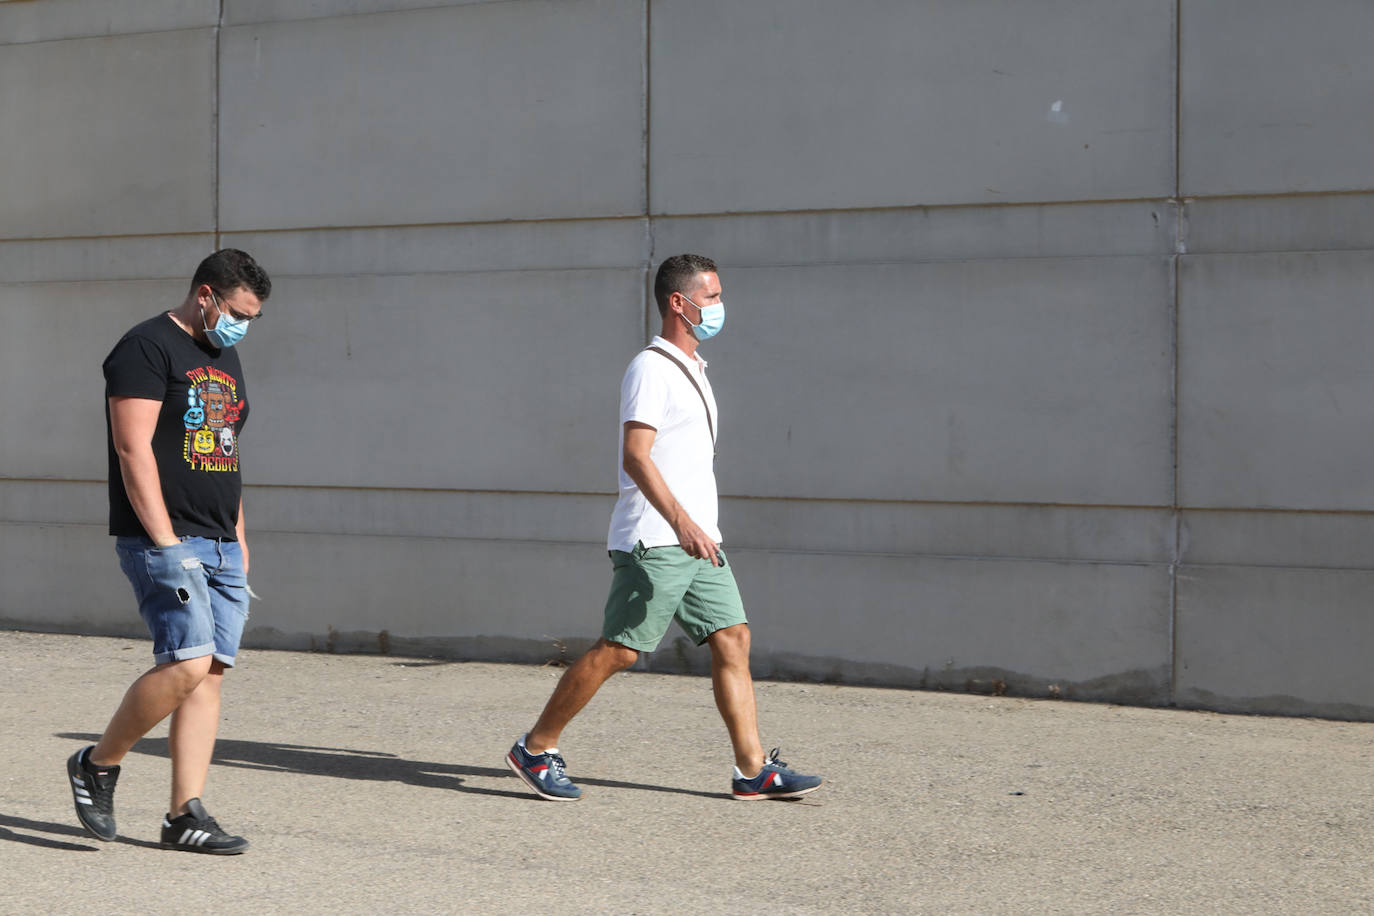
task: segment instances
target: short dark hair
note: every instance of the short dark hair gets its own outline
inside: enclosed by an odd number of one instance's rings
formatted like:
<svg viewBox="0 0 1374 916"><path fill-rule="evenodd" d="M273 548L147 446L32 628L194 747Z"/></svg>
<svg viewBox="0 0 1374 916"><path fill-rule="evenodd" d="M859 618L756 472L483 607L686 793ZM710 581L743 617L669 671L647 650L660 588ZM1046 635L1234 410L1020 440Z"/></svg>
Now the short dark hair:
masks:
<svg viewBox="0 0 1374 916"><path fill-rule="evenodd" d="M241 287L250 291L261 301L268 300L273 284L264 269L247 253L239 249L227 248L215 252L201 262L194 273L191 286L192 291L203 284L208 285L219 295L226 295Z"/></svg>
<svg viewBox="0 0 1374 916"><path fill-rule="evenodd" d="M674 291L679 292L691 284L699 273L718 272L716 263L710 258L694 254L681 254L664 259L657 272L654 285L654 294L661 316L667 315L669 298Z"/></svg>

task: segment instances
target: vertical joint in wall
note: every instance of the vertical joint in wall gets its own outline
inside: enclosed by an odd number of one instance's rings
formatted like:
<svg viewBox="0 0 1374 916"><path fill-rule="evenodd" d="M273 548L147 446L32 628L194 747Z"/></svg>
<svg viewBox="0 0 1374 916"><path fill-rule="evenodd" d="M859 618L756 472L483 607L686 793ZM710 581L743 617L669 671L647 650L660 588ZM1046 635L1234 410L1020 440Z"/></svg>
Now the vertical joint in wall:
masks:
<svg viewBox="0 0 1374 916"><path fill-rule="evenodd" d="M654 309L652 285L652 272L655 255L655 246L651 199L651 42L652 38L651 19L651 0L643 0L642 34L643 49L642 66L642 180L644 232L643 270L644 306L642 311L643 329L642 339L648 344L653 335L652 317Z"/></svg>
<svg viewBox="0 0 1374 916"><path fill-rule="evenodd" d="M214 69L211 91L212 142L214 151L212 167L212 229L214 241L213 250L222 248L219 207L221 191L220 182L221 154L220 105L222 72L221 55L222 31L224 19L224 0L219 0L215 24L213 30L214 51L213 55Z"/></svg>

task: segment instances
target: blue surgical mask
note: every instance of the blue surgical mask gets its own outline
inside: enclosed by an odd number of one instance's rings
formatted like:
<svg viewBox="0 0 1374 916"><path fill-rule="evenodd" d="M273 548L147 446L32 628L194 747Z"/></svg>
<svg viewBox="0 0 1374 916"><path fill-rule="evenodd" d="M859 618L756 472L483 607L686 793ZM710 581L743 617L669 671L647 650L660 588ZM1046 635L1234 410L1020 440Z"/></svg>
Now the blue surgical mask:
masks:
<svg viewBox="0 0 1374 916"><path fill-rule="evenodd" d="M204 332L209 341L215 346L221 348L227 348L232 347L244 337L251 319L240 319L235 317L219 305L218 299L212 290L211 295L220 316L215 327L204 327Z"/></svg>
<svg viewBox="0 0 1374 916"><path fill-rule="evenodd" d="M699 306L688 297L682 297L699 309L701 320L699 324L694 325L683 315L683 319L689 326L698 340L705 340L714 336L723 328L725 317L725 310L723 302L703 307Z"/></svg>

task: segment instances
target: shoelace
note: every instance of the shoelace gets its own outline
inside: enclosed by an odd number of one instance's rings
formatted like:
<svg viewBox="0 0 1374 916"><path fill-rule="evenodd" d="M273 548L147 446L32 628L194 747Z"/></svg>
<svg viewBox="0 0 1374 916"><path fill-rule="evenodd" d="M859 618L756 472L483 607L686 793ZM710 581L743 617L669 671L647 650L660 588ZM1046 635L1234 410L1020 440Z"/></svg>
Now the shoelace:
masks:
<svg viewBox="0 0 1374 916"><path fill-rule="evenodd" d="M788 764L778 759L780 750L776 747L771 750L764 763L765 768L772 766L784 771L788 771Z"/></svg>
<svg viewBox="0 0 1374 916"><path fill-rule="evenodd" d="M114 790L115 779L108 776L104 779L99 778L95 771L87 769L86 773L89 793L95 801L103 806L109 805L112 801Z"/></svg>
<svg viewBox="0 0 1374 916"><path fill-rule="evenodd" d="M553 769L555 781L561 781L566 779L566 765L561 755L555 754L548 755L550 762L550 768Z"/></svg>

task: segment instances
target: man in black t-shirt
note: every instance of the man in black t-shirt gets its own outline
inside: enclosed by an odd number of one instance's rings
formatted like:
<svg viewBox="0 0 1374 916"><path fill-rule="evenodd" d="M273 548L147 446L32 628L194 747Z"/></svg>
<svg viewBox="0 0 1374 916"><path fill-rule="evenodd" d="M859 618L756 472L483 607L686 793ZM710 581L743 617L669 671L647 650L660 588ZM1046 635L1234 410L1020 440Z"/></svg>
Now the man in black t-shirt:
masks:
<svg viewBox="0 0 1374 916"><path fill-rule="evenodd" d="M235 347L271 292L270 278L247 253L225 248L201 261L182 304L135 326L121 338L104 362L109 469L109 530L153 640L155 666L134 682L98 742L74 753L66 765L78 819L93 836L106 841L117 836L112 799L121 761L137 740L170 714L171 802L162 824L161 843L166 848L221 854L242 853L248 841L222 831L201 802L217 731L223 672L233 665L248 611L248 555L242 510L239 436L250 411L242 369Z"/></svg>

